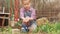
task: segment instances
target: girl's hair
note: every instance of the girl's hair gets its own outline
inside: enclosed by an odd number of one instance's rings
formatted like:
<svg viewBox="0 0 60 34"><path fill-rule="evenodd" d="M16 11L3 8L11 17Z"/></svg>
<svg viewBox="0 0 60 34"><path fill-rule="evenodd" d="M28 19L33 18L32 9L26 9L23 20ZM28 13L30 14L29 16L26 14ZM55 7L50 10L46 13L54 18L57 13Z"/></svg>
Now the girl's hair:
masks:
<svg viewBox="0 0 60 34"><path fill-rule="evenodd" d="M31 0L22 0L22 3L24 3L24 1L26 1L30 2Z"/></svg>

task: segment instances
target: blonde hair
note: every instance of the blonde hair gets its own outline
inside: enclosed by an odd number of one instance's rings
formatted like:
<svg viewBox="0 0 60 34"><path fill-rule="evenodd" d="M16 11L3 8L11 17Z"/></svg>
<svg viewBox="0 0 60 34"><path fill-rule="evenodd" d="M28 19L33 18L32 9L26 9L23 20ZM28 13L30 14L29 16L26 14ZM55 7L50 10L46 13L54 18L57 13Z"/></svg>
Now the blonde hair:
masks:
<svg viewBox="0 0 60 34"><path fill-rule="evenodd" d="M22 0L22 3L24 3L24 1L26 1L30 2L31 0Z"/></svg>

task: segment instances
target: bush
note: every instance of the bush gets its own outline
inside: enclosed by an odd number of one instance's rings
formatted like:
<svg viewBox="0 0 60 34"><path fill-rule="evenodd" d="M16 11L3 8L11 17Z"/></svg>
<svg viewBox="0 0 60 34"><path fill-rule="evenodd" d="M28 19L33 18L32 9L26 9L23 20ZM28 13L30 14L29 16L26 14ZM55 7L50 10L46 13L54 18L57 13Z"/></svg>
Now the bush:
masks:
<svg viewBox="0 0 60 34"><path fill-rule="evenodd" d="M51 23L53 24L47 23L48 24L38 26L34 32L36 32L40 31L45 32L49 34L56 34L60 33L60 22L58 23L59 22L55 23Z"/></svg>

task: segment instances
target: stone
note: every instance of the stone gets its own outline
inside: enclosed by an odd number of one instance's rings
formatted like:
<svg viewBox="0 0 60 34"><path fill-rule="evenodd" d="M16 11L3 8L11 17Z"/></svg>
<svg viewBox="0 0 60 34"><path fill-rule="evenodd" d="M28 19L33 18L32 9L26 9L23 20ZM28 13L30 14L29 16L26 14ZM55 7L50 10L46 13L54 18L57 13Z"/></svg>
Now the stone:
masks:
<svg viewBox="0 0 60 34"><path fill-rule="evenodd" d="M45 17L43 17L36 20L38 26L45 24L49 22L47 18Z"/></svg>

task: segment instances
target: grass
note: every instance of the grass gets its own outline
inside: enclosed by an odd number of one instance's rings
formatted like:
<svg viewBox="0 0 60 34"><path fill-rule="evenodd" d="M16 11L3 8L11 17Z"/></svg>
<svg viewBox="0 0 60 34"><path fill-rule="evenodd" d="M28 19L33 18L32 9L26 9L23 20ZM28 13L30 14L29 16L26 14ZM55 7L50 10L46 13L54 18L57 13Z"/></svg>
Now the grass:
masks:
<svg viewBox="0 0 60 34"><path fill-rule="evenodd" d="M36 33L41 33L52 34L60 34L60 22L58 22L54 23L50 24L52 23L48 23L44 25L39 26L32 32L33 34ZM6 32L10 34L12 34L12 28L10 26L7 28L0 28L0 32L2 32L2 34L6 34ZM17 26L19 25L18 23Z"/></svg>
<svg viewBox="0 0 60 34"><path fill-rule="evenodd" d="M36 33L37 32L45 32L49 34L59 34L60 32L60 22L58 22L54 23L50 24L52 23L48 23L44 25L38 26L34 32Z"/></svg>
<svg viewBox="0 0 60 34"><path fill-rule="evenodd" d="M7 33L12 34L12 29L9 25L9 27L5 28L7 27L3 28L0 28L0 32L2 32L2 34L9 34Z"/></svg>

